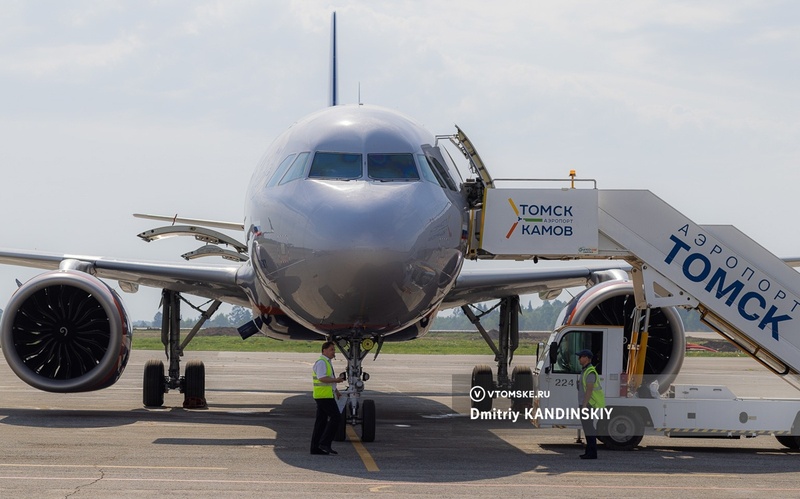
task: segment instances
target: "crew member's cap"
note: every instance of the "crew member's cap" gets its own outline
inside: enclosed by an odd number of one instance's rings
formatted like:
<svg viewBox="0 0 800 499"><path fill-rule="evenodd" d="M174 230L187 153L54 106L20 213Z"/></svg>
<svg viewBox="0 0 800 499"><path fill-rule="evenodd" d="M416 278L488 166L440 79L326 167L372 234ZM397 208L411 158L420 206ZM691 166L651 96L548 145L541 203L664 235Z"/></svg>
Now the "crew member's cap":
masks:
<svg viewBox="0 0 800 499"><path fill-rule="evenodd" d="M581 357L584 356L589 358L593 358L593 355L591 351L587 349L586 349L579 351L576 355L577 357Z"/></svg>

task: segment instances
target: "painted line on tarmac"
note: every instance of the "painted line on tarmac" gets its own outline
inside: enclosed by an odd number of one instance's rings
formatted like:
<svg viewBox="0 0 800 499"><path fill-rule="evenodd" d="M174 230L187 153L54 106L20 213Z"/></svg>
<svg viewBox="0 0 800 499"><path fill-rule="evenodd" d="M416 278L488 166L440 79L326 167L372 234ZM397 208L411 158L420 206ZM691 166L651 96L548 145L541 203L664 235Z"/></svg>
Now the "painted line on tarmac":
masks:
<svg viewBox="0 0 800 499"><path fill-rule="evenodd" d="M605 477L610 476L622 476L645 477L669 477L674 476L674 473L662 473L630 472L598 472L576 471L570 471L568 472L560 473L560 475L571 475L594 476L601 476ZM692 473L690 477L710 477L714 478L729 477L733 477L737 478L742 476L736 474L714 473Z"/></svg>
<svg viewBox="0 0 800 499"><path fill-rule="evenodd" d="M12 463L0 463L0 467L7 468L81 468L104 469L141 469L172 470L188 470L211 471L226 471L230 468L222 467L191 467L169 466L146 466L124 465L78 465L56 464L34 464Z"/></svg>
<svg viewBox="0 0 800 499"><path fill-rule="evenodd" d="M222 484L285 485L316 485L328 487L349 486L372 486L371 488L392 486L401 487L438 487L444 485L451 487L459 487L471 489L516 489L523 488L528 489L533 486L546 485L542 483L474 483L452 482L382 482L376 486L366 481L351 481L335 482L327 481L283 480L180 479L170 478L146 478L102 477L103 482L148 482ZM614 484L610 485L564 484L553 484L547 483L547 487L553 489L566 489L585 490L589 489L613 491L618 490L659 490L682 491L737 492L751 492L755 493L774 492L799 492L800 488L796 487L754 487L750 486L740 487L700 486L643 486ZM0 480L41 481L77 481L96 480L97 476L79 477L58 477L0 476Z"/></svg>
<svg viewBox="0 0 800 499"><path fill-rule="evenodd" d="M374 472L380 471L376 463L359 438L352 427L348 425L346 428L348 437L365 466L367 471Z"/></svg>

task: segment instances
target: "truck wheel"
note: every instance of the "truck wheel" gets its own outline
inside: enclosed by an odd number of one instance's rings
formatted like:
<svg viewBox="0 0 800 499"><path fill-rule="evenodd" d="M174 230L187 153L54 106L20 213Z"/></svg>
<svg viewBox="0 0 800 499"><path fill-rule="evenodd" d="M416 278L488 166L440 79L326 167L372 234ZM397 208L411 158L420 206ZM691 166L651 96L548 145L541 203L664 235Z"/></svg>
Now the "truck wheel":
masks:
<svg viewBox="0 0 800 499"><path fill-rule="evenodd" d="M491 367L484 365L474 366L472 377L470 396L471 402L471 407L477 409L482 412L491 411L493 403L492 398L488 392L494 390L494 386L493 375ZM479 390L475 391L476 387Z"/></svg>
<svg viewBox="0 0 800 499"><path fill-rule="evenodd" d="M800 436L786 435L780 435L776 437L777 441L787 448L795 450L800 449Z"/></svg>
<svg viewBox="0 0 800 499"><path fill-rule="evenodd" d="M640 417L634 413L628 412L614 411L609 420L602 420L598 423L599 439L609 448L613 450L630 450L636 447L641 441L643 437L643 424Z"/></svg>
<svg viewBox="0 0 800 499"><path fill-rule="evenodd" d="M529 394L533 392L534 385L533 376L530 368L526 366L516 366L513 371L512 376L512 391L517 392L525 392ZM533 407L533 397L528 396L526 397L512 398L512 409L518 411L524 411L525 409Z"/></svg>

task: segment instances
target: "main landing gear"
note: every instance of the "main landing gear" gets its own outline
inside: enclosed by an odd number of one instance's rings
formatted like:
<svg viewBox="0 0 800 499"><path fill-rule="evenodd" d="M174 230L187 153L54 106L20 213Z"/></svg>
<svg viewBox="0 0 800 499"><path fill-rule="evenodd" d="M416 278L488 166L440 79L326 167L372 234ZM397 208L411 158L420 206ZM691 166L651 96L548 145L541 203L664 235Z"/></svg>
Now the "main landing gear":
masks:
<svg viewBox="0 0 800 499"><path fill-rule="evenodd" d="M168 376L164 374L165 369L164 362L158 359L147 360L144 368L143 385L143 405L149 407L161 407L164 403L164 394L171 390L177 389L184 394L183 408L207 408L205 396L205 366L200 360L191 360L186 363L184 376L180 376L180 359L183 355L185 347L199 330L203 323L215 313L222 302L214 301L205 311L198 309L201 313L200 319L182 343L180 339L180 302L182 298L178 292L162 289L162 341L169 364Z"/></svg>
<svg viewBox="0 0 800 499"><path fill-rule="evenodd" d="M361 434L360 438L362 442L373 442L375 438L376 422L376 408L374 400L361 398L365 382L369 380L369 373L362 372L361 365L362 361L371 350L376 347L376 342L371 338L355 339L333 338L339 350L348 362L346 375L349 387L341 392L341 396L347 398L340 423L340 427L335 437L336 441L344 441L346 437L346 428L348 424L354 427L361 426ZM377 344L376 358L382 345L382 337Z"/></svg>
<svg viewBox="0 0 800 499"><path fill-rule="evenodd" d="M464 312L495 354L495 360L497 364L497 380L495 384L491 367L487 365L475 366L472 374L470 397L472 407L482 411L491 411L494 399L488 393L497 390L504 390L526 394L526 396L511 398L513 410L521 411L527 408L533 407L533 400L532 393L534 389L533 374L529 366L516 366L509 377L509 367L513 359L513 354L519 345L519 325L518 320L520 308L520 301L519 296L512 296L501 299L499 304L487 311L477 316L469 306L461 306ZM496 344L480 323L480 319L500 306L498 344ZM475 390L476 386L481 389Z"/></svg>

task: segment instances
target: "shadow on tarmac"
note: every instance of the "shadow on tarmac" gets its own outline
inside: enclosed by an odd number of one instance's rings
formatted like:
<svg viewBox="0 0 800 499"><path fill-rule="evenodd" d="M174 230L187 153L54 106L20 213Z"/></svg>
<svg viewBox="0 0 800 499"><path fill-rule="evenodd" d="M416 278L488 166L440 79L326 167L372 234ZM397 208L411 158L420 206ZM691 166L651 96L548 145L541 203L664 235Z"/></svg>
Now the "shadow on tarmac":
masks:
<svg viewBox="0 0 800 499"><path fill-rule="evenodd" d="M1 425L35 428L74 429L111 428L135 425L124 432L138 432L136 423L179 423L183 425L230 425L229 437L201 430L193 438L169 436L169 426L158 427L163 433L152 440L153 445L184 446L188 448L221 446L273 448L276 456L289 466L344 477L372 478L384 481L442 483L446 482L490 480L531 472L556 475L587 469L641 471L648 473L719 473L724 464L725 473L751 474L765 471L752 468L753 459L775 459L786 470L786 459L792 459L791 472L800 469L797 452L773 448L693 446L683 443L679 446L647 446L628 452L608 451L601 446L600 460L587 464L576 459L582 448L573 442L575 434L570 430L563 430L563 443L536 442L537 435L518 432L537 432L528 421L473 421L468 416L455 414L450 407L425 397L369 392L377 407L378 419L375 442L362 444L377 465L379 472L367 470L363 456L352 442L333 442L339 456L309 455L309 445L315 410L315 404L308 393L288 396L279 404L211 404L208 410L188 410L180 408L117 410L42 409L0 408ZM535 449L527 452L508 442L517 434Z"/></svg>

